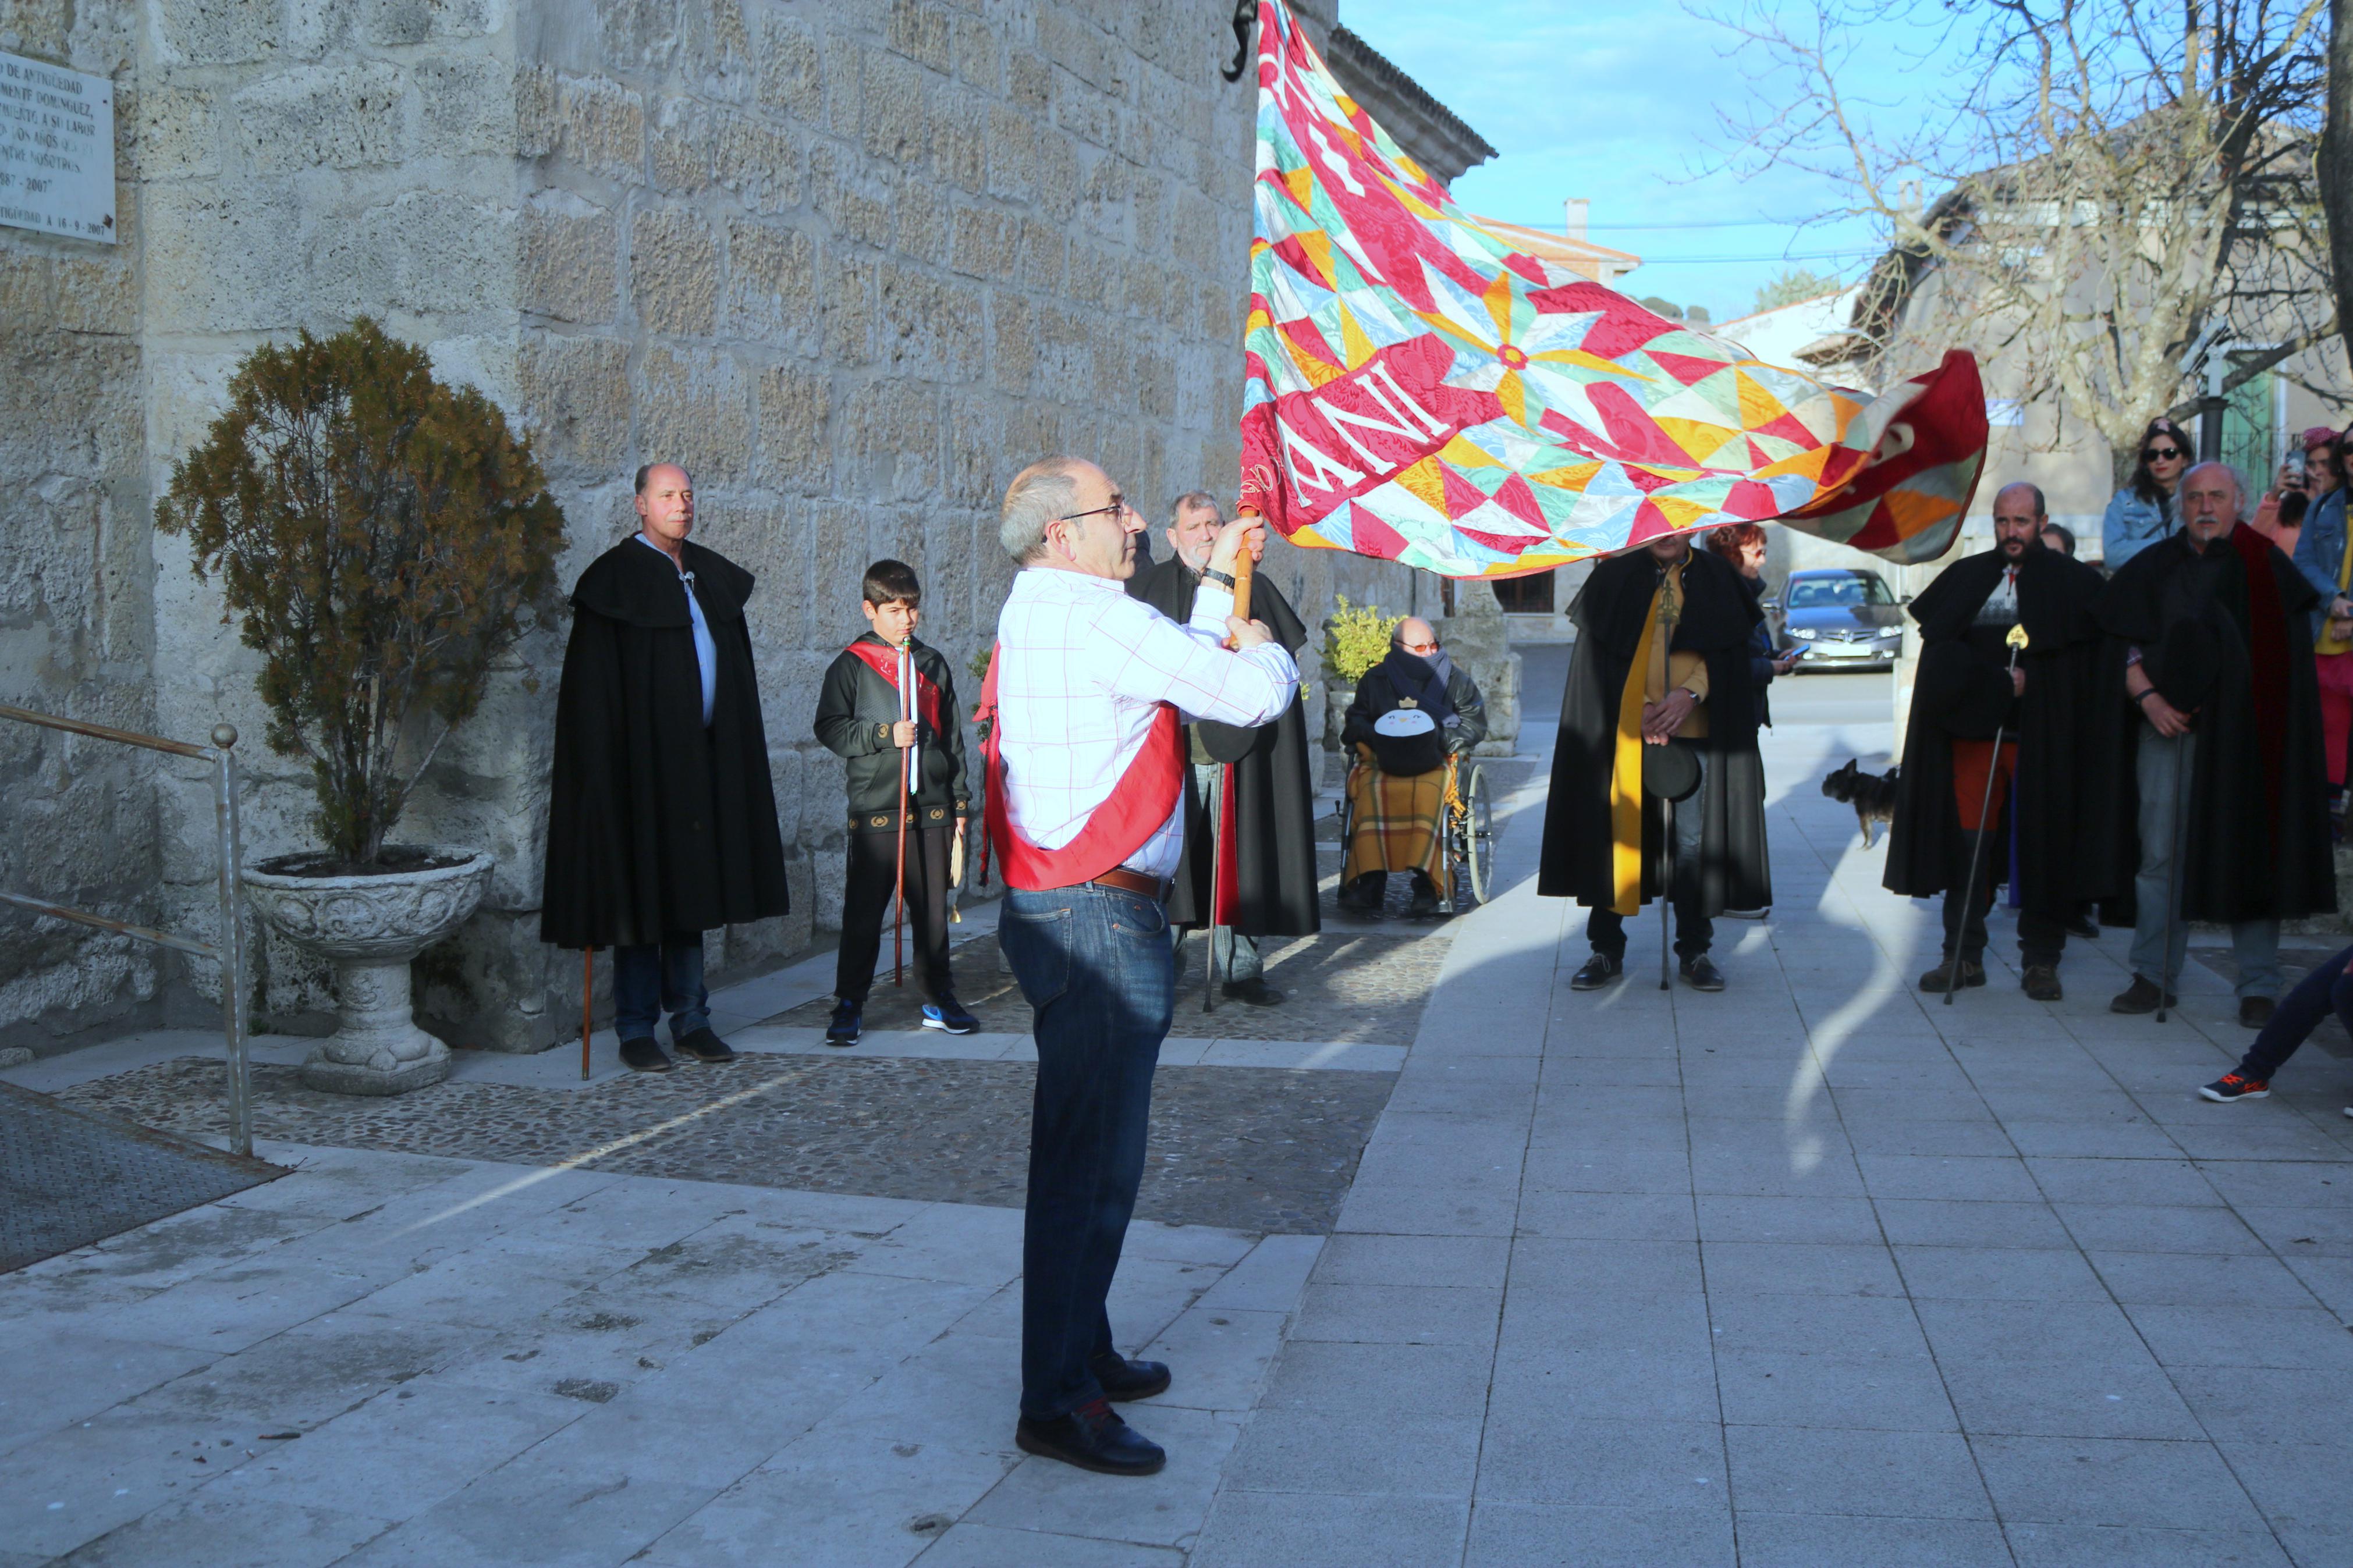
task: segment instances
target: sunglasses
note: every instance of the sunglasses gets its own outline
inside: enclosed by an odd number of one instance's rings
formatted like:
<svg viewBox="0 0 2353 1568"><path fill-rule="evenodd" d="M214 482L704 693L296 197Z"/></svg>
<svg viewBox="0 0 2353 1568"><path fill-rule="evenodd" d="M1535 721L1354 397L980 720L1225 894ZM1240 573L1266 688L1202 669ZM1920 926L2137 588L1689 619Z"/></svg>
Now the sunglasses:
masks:
<svg viewBox="0 0 2353 1568"><path fill-rule="evenodd" d="M2172 447L2151 447L2145 450L2143 454L2144 460L2149 461L2179 459L2185 455L2180 448Z"/></svg>

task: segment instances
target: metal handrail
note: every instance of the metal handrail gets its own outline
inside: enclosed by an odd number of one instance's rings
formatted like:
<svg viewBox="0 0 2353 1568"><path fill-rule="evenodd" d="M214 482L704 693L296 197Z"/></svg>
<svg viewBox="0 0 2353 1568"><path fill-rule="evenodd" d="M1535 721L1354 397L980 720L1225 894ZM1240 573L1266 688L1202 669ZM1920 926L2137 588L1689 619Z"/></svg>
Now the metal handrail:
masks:
<svg viewBox="0 0 2353 1568"><path fill-rule="evenodd" d="M219 855L220 934L216 943L208 943L2 889L0 902L41 915L81 924L220 962L224 1027L229 1072L230 1148L237 1155L252 1155L252 1123L242 930L237 905L237 879L241 857L235 726L225 723L215 726L208 747L0 704L1 719L213 763Z"/></svg>

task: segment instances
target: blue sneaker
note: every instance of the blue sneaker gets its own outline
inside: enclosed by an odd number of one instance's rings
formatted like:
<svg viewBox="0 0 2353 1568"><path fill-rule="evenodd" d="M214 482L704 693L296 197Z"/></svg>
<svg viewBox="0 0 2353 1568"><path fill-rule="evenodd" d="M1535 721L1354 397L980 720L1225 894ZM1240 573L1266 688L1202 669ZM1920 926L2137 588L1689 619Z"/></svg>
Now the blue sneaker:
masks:
<svg viewBox="0 0 2353 1568"><path fill-rule="evenodd" d="M855 1044L861 1036L862 1001L839 999L826 1032L826 1044L834 1047L848 1047Z"/></svg>
<svg viewBox="0 0 2353 1568"><path fill-rule="evenodd" d="M944 994L937 1005L928 1004L923 1007L923 1027L959 1036L972 1034L978 1030L978 1020L950 994Z"/></svg>

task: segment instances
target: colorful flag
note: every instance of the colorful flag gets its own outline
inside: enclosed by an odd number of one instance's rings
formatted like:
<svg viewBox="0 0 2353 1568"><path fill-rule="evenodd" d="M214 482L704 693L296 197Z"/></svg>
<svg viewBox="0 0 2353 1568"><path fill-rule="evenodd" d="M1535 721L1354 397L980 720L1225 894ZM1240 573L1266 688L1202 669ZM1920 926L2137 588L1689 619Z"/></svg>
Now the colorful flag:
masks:
<svg viewBox="0 0 2353 1568"><path fill-rule="evenodd" d="M1988 427L1975 362L1965 352L1877 396L1757 361L1737 344L1673 322L1513 241L1506 227L1468 214L1342 90L1281 0L1261 4L1255 215L1241 436L1244 474L1264 466L1276 477L1261 510L1293 542L1396 560L1451 577L1511 577L1612 552L1670 531L1772 521L1905 563L1940 556L1955 539L1982 466Z"/></svg>

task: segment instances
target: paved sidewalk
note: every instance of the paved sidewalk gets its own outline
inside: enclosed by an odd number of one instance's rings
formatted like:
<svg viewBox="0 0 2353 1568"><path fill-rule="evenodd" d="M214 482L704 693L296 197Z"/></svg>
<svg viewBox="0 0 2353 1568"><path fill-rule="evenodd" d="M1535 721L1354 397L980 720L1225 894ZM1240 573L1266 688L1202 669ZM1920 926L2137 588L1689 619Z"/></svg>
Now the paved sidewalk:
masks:
<svg viewBox="0 0 2353 1568"><path fill-rule="evenodd" d="M2126 934L2070 947L2065 1003L2045 1008L2020 994L2001 917L1992 984L1942 1007L1912 986L1935 950L1934 910L1886 896L1849 812L1818 794L1828 768L1886 746L1884 724L1787 726L1769 750L1778 906L1770 921L1719 927L1727 993L1659 992L1647 919L1620 987L1572 995L1566 980L1585 954L1578 911L1533 896L1542 774L1508 801L1503 900L1444 928L1445 961L1407 1051L1295 1079L1398 1077L1329 1237L1139 1225L1113 1307L1124 1340L1175 1363L1176 1388L1131 1415L1172 1451L1169 1470L1144 1483L1085 1476L1012 1449L1018 1212L353 1150L264 1148L298 1173L0 1281L0 1563L562 1564L1295 1565L2353 1564L2353 1070L2315 1048L2269 1102L2216 1108L2192 1095L2244 1046L2222 978L2194 967L2175 1024L2108 1016ZM794 1005L794 979L746 1005L746 1019ZM1316 1043L1250 1066L1306 1064Z"/></svg>

